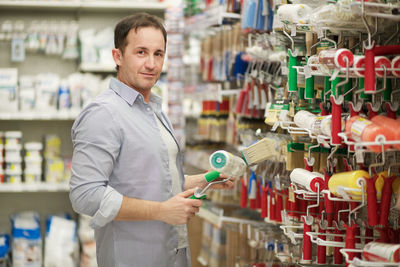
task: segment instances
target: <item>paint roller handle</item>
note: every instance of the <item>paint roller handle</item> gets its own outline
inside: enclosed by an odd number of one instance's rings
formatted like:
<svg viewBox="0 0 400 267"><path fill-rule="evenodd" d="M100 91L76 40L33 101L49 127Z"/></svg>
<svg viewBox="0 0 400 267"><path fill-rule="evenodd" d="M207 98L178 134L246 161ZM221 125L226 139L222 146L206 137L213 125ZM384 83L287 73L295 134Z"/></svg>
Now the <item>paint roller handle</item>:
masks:
<svg viewBox="0 0 400 267"><path fill-rule="evenodd" d="M214 170L214 171L209 172L204 175L205 180L209 183L219 178L220 174L220 172ZM205 199L206 197L206 195L202 193L201 193L204 189L208 188L207 187L203 189L202 190L201 188L199 192L197 197L196 195L196 191L195 194L190 197L190 199Z"/></svg>
<svg viewBox="0 0 400 267"><path fill-rule="evenodd" d="M204 175L206 176L204 176L206 180L208 183L213 181L219 178L220 174L220 172L214 170L214 171L209 172Z"/></svg>

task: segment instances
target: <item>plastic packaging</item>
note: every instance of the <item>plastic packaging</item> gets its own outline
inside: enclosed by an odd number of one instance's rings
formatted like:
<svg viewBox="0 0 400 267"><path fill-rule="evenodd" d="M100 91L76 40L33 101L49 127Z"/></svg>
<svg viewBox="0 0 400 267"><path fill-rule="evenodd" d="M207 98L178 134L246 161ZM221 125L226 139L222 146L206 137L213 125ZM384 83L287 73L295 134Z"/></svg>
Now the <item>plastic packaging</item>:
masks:
<svg viewBox="0 0 400 267"><path fill-rule="evenodd" d="M291 182L295 183L304 187L313 192L318 192L317 184L319 184L319 188L320 192L323 188L324 182L323 174L316 172L311 172L301 168L296 168L291 172L290 176Z"/></svg>
<svg viewBox="0 0 400 267"><path fill-rule="evenodd" d="M221 173L225 174L229 176L238 178L242 176L245 173L247 166L243 159L228 152L223 150L218 150L213 153L209 158L210 166L215 170Z"/></svg>
<svg viewBox="0 0 400 267"><path fill-rule="evenodd" d="M371 121L359 116L353 116L346 122L345 131L346 135L351 138L357 142L375 142L377 137L381 136L385 137L385 140L394 140L394 136L392 132L385 127L382 127L371 122ZM382 152L382 149L381 145L371 145L367 147L374 152ZM385 150L391 147L389 145L385 145L384 148Z"/></svg>
<svg viewBox="0 0 400 267"><path fill-rule="evenodd" d="M286 4L279 6L277 13L279 20L286 24L292 23L295 24L307 24L309 20L309 18L312 12L312 10L308 5L300 4Z"/></svg>
<svg viewBox="0 0 400 267"><path fill-rule="evenodd" d="M378 242L370 242L364 246L363 251L363 255L366 260L376 262L400 262L400 244L390 244Z"/></svg>
<svg viewBox="0 0 400 267"><path fill-rule="evenodd" d="M301 110L296 113L294 117L294 122L295 122L297 126L311 130L311 132L317 135L321 135L322 134L327 136L331 136L331 131L332 117L331 115L325 116L317 116L309 111Z"/></svg>
<svg viewBox="0 0 400 267"><path fill-rule="evenodd" d="M368 172L361 170L356 170L358 171L353 171L347 172L337 173L333 175L332 176L329 181L328 184L329 191L333 194L337 196L341 196L339 187L343 187L360 190L361 188L358 183L358 180L362 178L367 179L371 178L370 177L368 173ZM361 195L362 195L361 191L354 191L350 190L345 192L349 195L354 199L361 199Z"/></svg>
<svg viewBox="0 0 400 267"><path fill-rule="evenodd" d="M391 118L381 115L377 115L372 118L371 121L375 124L385 128L389 131L390 131L394 138L389 140L400 140L400 122ZM398 145L393 145L396 149L400 149L400 144L396 144Z"/></svg>
<svg viewBox="0 0 400 267"><path fill-rule="evenodd" d="M386 76L389 76L391 73L392 72L388 69L391 68L391 62L387 57L383 56L376 56L374 57L375 67L375 72L377 77L384 77L385 73L384 69L380 70L384 66L386 69Z"/></svg>
<svg viewBox="0 0 400 267"><path fill-rule="evenodd" d="M398 69L396 70L392 70L392 74L397 77L400 77L400 56L397 56L393 58L391 63L392 63L391 65L392 69Z"/></svg>
<svg viewBox="0 0 400 267"><path fill-rule="evenodd" d="M336 68L346 68L347 63L350 68L353 65L354 61L354 56L350 50L343 48L339 49L330 49L322 50L319 54L319 60L320 64L324 64L325 65L329 68L331 69Z"/></svg>

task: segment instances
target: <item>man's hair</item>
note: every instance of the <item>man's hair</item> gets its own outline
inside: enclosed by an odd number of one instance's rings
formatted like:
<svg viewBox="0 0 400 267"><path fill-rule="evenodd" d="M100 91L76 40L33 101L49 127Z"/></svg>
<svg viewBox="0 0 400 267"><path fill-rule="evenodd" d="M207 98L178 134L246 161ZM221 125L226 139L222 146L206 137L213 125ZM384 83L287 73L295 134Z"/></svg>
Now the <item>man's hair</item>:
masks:
<svg viewBox="0 0 400 267"><path fill-rule="evenodd" d="M130 30L134 29L136 33L139 28L148 27L153 27L160 30L163 34L164 40L166 46L167 40L167 34L162 22L158 17L151 15L147 13L141 12L142 13L137 13L133 15L128 16L119 21L114 30L114 42L115 48L120 49L122 53L123 53L126 46L127 42L126 38Z"/></svg>

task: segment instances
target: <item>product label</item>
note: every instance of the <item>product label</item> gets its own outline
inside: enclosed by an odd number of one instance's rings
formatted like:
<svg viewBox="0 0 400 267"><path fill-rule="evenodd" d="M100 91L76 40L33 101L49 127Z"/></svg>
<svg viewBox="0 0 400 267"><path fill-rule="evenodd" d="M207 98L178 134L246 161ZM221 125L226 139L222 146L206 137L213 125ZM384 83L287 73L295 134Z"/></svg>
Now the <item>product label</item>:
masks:
<svg viewBox="0 0 400 267"><path fill-rule="evenodd" d="M366 127L372 123L372 122L366 119L362 118L358 118L356 121L355 120L351 126L351 134L352 138L356 141L361 141L361 137L362 133Z"/></svg>

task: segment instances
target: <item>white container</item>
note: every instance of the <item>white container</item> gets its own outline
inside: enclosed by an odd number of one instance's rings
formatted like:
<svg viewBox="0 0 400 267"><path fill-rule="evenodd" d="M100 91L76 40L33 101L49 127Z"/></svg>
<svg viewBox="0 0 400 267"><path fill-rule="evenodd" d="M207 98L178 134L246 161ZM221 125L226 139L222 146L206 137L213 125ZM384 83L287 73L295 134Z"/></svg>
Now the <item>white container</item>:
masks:
<svg viewBox="0 0 400 267"><path fill-rule="evenodd" d="M22 169L22 158L20 157L10 157L6 155L5 162L5 168L9 170L17 170L21 171Z"/></svg>
<svg viewBox="0 0 400 267"><path fill-rule="evenodd" d="M26 157L24 158L25 162L25 168L28 169L42 169L42 161L43 161L42 157Z"/></svg>
<svg viewBox="0 0 400 267"><path fill-rule="evenodd" d="M14 170L6 169L5 172L5 177L4 181L7 183L21 183L22 181L22 170Z"/></svg>
<svg viewBox="0 0 400 267"><path fill-rule="evenodd" d="M21 158L21 150L15 149L8 149L6 150L5 151L5 158L4 158L6 162L9 161L13 161L14 159Z"/></svg>
<svg viewBox="0 0 400 267"><path fill-rule="evenodd" d="M14 151L16 153L20 153L22 149L22 145L20 144L9 144L4 146L5 151L6 155L8 153L12 153Z"/></svg>
<svg viewBox="0 0 400 267"><path fill-rule="evenodd" d="M21 144L22 136L22 132L20 131L6 131L5 134L5 142L6 146L10 146L14 145Z"/></svg>
<svg viewBox="0 0 400 267"><path fill-rule="evenodd" d="M25 182L28 183L37 183L41 182L42 172L42 170L41 169L33 168L27 168L24 170L24 174Z"/></svg>
<svg viewBox="0 0 400 267"><path fill-rule="evenodd" d="M29 142L24 144L25 152L25 158L36 158L40 157L41 159L41 152L43 148L43 147L42 143L38 142Z"/></svg>

